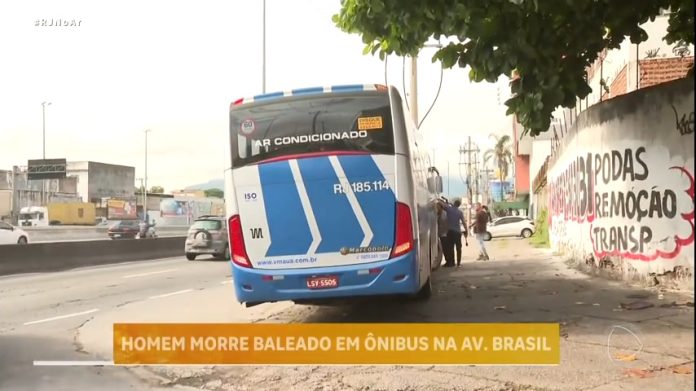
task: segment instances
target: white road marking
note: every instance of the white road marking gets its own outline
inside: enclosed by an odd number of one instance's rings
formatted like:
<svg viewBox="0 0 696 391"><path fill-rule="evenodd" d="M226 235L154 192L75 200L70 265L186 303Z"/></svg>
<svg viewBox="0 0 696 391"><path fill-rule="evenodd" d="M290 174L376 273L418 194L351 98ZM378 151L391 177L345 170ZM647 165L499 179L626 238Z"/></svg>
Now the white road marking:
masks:
<svg viewBox="0 0 696 391"><path fill-rule="evenodd" d="M77 313L68 314L40 320L33 321L25 323L23 324L26 325L30 325L47 322L51 321L64 319L79 316L88 314L93 313L99 311L99 309L94 309L90 310Z"/></svg>
<svg viewBox="0 0 696 391"><path fill-rule="evenodd" d="M297 160L294 159L289 161L289 163L296 186L307 220L313 240L308 251L308 255L314 255L322 240L320 231L305 187Z"/></svg>
<svg viewBox="0 0 696 391"><path fill-rule="evenodd" d="M194 290L192 289L187 289L185 290L184 290L168 293L167 294L157 295L149 297L149 299L151 299L162 298L180 294L191 292Z"/></svg>
<svg viewBox="0 0 696 391"><path fill-rule="evenodd" d="M134 278L139 277L152 275L165 273L175 271L179 269L166 269L168 270L163 270L151 272L142 273L123 276L123 278Z"/></svg>
<svg viewBox="0 0 696 391"><path fill-rule="evenodd" d="M50 360L34 360L33 363L34 366L113 366L115 365L113 361L80 361L76 360L72 361L67 360L63 361L57 360L52 361Z"/></svg>
<svg viewBox="0 0 696 391"><path fill-rule="evenodd" d="M370 227L364 214L341 165L337 157L335 156L329 156L329 160L337 176L341 182L344 191L354 213L364 234L364 238L361 243L361 247L368 246L373 237L373 232Z"/></svg>
<svg viewBox="0 0 696 391"><path fill-rule="evenodd" d="M233 283L233 279L228 279L230 280L225 280L220 283L222 284L231 284Z"/></svg>

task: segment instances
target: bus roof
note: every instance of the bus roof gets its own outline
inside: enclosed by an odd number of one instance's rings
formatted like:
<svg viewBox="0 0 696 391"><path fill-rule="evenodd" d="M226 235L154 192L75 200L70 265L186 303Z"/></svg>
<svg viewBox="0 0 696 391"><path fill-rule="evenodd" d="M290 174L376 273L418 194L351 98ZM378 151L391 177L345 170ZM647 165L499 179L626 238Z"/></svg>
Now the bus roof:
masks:
<svg viewBox="0 0 696 391"><path fill-rule="evenodd" d="M283 97L303 95L315 95L327 93L355 92L360 91L387 91L387 86L379 84L357 84L355 85L341 85L305 88L263 94L239 99L233 102L230 106L230 108L241 105L259 101L266 101L278 99Z"/></svg>

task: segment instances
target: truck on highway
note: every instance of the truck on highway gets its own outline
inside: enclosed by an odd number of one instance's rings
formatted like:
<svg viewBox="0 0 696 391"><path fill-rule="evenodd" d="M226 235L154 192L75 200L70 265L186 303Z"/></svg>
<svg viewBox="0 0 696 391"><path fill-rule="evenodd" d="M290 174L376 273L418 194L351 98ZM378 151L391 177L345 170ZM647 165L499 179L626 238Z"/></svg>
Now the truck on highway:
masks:
<svg viewBox="0 0 696 391"><path fill-rule="evenodd" d="M84 225L91 226L95 225L96 219L96 209L94 204L82 202L57 202L55 203L50 203L45 206L40 206L24 207L20 209L19 225L24 227L33 226L65 225Z"/></svg>

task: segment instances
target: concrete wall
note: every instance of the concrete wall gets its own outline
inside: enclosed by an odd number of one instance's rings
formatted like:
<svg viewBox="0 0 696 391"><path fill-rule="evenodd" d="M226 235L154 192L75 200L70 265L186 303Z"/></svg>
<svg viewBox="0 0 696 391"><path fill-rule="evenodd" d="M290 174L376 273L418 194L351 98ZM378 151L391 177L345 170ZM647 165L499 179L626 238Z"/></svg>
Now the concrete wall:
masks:
<svg viewBox="0 0 696 391"><path fill-rule="evenodd" d="M0 253L2 257L0 264L0 276L23 273L43 273L67 270L75 268L135 261L147 260L179 256L183 254L184 248L185 236L139 240L105 240L82 242L33 243L25 245L0 245Z"/></svg>
<svg viewBox="0 0 696 391"><path fill-rule="evenodd" d="M595 264L608 261L625 274L641 277L681 269L694 270L694 96L693 79L671 82L640 90L596 105L581 114L575 124L563 138L550 160L548 178L550 217L550 239L553 248L580 260L588 260Z"/></svg>
<svg viewBox="0 0 696 391"><path fill-rule="evenodd" d="M123 199L134 200L135 168L133 167L92 162L88 162L88 170L89 174L88 183L88 201L95 199L105 198L109 197Z"/></svg>

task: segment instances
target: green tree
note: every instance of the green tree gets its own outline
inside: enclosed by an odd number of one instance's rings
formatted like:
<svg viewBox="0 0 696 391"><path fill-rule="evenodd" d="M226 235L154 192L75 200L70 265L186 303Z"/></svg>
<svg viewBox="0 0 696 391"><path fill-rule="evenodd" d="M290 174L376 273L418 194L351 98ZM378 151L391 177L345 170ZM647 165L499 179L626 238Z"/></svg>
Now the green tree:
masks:
<svg viewBox="0 0 696 391"><path fill-rule="evenodd" d="M504 200L504 190L503 181L508 176L510 167L513 161L513 156L510 143L512 138L508 135L498 136L491 134L490 137L494 139L495 143L493 148L486 151L483 156L484 165L486 165L489 160L493 159L498 167L498 170L501 188L501 200Z"/></svg>
<svg viewBox="0 0 696 391"><path fill-rule="evenodd" d="M424 2L396 0L342 0L340 12L333 16L334 23L344 32L360 34L366 46L363 53L378 53L382 59L388 54L415 56L429 39L445 37L453 41L436 52L432 62L440 60L444 68L470 66L469 78L476 82L495 82L501 75L514 76L511 85L512 98L506 101L509 115L515 113L525 132L537 135L548 130L553 112L558 106L573 108L577 98L584 98L592 91L586 80L586 68L592 64L602 50L619 48L627 35L632 43L644 42L648 37L640 25L655 18L664 9L671 9L668 32L664 38L667 43L694 43L694 0L643 0L630 2L609 0L465 0Z"/></svg>
<svg viewBox="0 0 696 391"><path fill-rule="evenodd" d="M164 193L164 188L161 186L152 186L150 190L150 193L156 194L160 194Z"/></svg>
<svg viewBox="0 0 696 391"><path fill-rule="evenodd" d="M224 191L220 189L214 188L212 189L208 189L204 191L206 197L213 197L220 198L224 198Z"/></svg>

